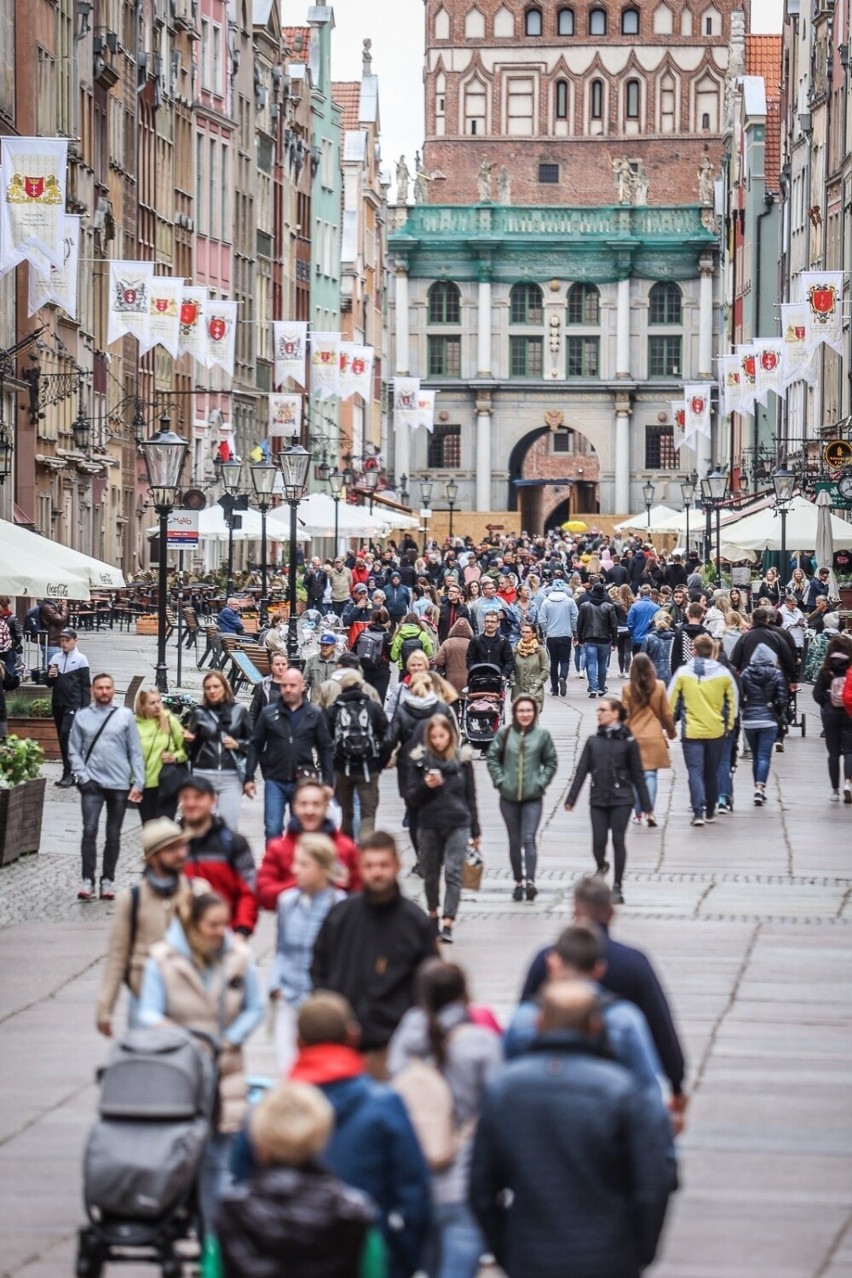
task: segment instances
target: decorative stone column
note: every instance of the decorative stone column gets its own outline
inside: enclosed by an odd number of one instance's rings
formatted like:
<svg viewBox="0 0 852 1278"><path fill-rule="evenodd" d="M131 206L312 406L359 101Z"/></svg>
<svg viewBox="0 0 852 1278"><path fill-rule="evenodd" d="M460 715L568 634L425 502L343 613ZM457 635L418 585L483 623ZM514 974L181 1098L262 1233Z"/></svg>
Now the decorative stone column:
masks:
<svg viewBox="0 0 852 1278"><path fill-rule="evenodd" d="M631 375L630 364L630 277L618 280L617 289L616 345L616 378L629 379Z"/></svg>
<svg viewBox="0 0 852 1278"><path fill-rule="evenodd" d="M613 453L614 463L614 512L622 516L630 515L630 424L632 409L629 395L619 394L615 401L615 420Z"/></svg>
<svg viewBox="0 0 852 1278"><path fill-rule="evenodd" d="M698 380L713 380L712 354L713 350L713 289L714 263L711 255L705 255L700 258L699 265L700 284L699 303Z"/></svg>
<svg viewBox="0 0 852 1278"><path fill-rule="evenodd" d="M395 345L395 372L400 375L408 375L410 368L409 309L409 296L407 267L405 261L397 260L395 264L395 322L396 326Z"/></svg>
<svg viewBox="0 0 852 1278"><path fill-rule="evenodd" d="M492 293L490 280L480 278L478 286L477 330L477 378L490 377L492 373L491 362L492 314Z"/></svg>
<svg viewBox="0 0 852 1278"><path fill-rule="evenodd" d="M475 493L475 507L478 512L489 512L492 508L492 461L491 448L492 426L492 406L490 394L477 397L476 406L476 443L475 454L476 470Z"/></svg>

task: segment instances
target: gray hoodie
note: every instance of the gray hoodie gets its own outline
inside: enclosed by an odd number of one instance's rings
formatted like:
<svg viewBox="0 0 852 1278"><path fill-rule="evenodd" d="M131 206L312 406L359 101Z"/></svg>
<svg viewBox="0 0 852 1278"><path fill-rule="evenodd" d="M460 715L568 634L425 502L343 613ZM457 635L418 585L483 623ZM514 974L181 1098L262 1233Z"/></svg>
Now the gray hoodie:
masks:
<svg viewBox="0 0 852 1278"><path fill-rule="evenodd" d="M104 706L96 703L76 713L69 741L69 754L72 770L79 783L91 780L106 789L129 790L134 784L143 790L145 783L145 768L143 754L133 712L114 703ZM112 715L89 754L90 747L98 731L112 711Z"/></svg>

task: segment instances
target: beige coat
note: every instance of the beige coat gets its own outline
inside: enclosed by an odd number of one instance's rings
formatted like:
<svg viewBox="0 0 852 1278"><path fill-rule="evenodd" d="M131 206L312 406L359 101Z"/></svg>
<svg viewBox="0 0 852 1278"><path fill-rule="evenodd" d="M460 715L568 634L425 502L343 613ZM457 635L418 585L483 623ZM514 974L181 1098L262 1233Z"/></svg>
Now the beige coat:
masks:
<svg viewBox="0 0 852 1278"><path fill-rule="evenodd" d="M176 908L182 899L192 891L189 881L182 876L177 890L172 896L166 897L154 891L144 876L139 881L139 899L135 940L131 954L131 889L121 891L117 899L114 919L108 942L106 961L97 1003L97 1019L99 1023L111 1017L126 975L129 975L129 987L136 996L140 993L145 962L152 946L162 940L176 912Z"/></svg>
<svg viewBox="0 0 852 1278"><path fill-rule="evenodd" d="M235 1020L242 1010L245 988L246 973L251 961L250 949L240 936L232 935L221 961L216 964L209 986L205 986L193 961L163 940L151 947L151 957L159 967L166 991L166 1017L169 1022L205 1033L222 1045L218 1058L220 1109L217 1130L226 1134L240 1130L247 1108L247 1086L242 1048L226 1042L222 1031Z"/></svg>
<svg viewBox="0 0 852 1278"><path fill-rule="evenodd" d="M676 740L676 730L667 698L665 684L657 679L648 705L631 713L631 689L629 683L623 688L622 697L629 714L627 726L639 745L643 771L653 771L670 767L670 758L666 738Z"/></svg>

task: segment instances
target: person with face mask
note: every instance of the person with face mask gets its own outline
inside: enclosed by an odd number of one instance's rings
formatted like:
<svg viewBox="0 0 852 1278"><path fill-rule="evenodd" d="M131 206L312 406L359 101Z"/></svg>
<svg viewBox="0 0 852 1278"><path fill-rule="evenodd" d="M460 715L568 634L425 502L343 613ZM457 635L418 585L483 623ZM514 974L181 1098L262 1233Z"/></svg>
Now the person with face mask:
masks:
<svg viewBox="0 0 852 1278"><path fill-rule="evenodd" d="M138 1004L144 965L152 945L163 938L181 900L191 892L190 882L182 872L187 856L187 835L173 820L163 817L144 823L142 834L144 869L140 881L119 894L108 944L106 961L97 1002L96 1022L99 1032L107 1037L112 1037L114 1011L123 982L129 987L128 1025L133 1029L138 1023Z"/></svg>

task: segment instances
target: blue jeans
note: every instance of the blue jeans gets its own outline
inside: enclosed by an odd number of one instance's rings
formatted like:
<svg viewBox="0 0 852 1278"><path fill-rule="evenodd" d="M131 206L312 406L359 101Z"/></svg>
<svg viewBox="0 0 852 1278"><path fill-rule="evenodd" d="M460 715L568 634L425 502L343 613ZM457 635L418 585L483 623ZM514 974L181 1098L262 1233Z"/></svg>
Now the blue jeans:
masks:
<svg viewBox="0 0 852 1278"><path fill-rule="evenodd" d="M696 739L684 738L682 742L683 753L688 775L690 802L694 815L715 813L718 797L718 780L719 764L724 748L724 735L717 738L705 739Z"/></svg>
<svg viewBox="0 0 852 1278"><path fill-rule="evenodd" d="M585 658L589 692L604 692L606 685L606 677L610 655L610 644L606 642L585 642Z"/></svg>
<svg viewBox="0 0 852 1278"><path fill-rule="evenodd" d="M579 643L574 646L574 663L576 671L581 672L585 669L585 647Z"/></svg>
<svg viewBox="0 0 852 1278"><path fill-rule="evenodd" d="M727 732L723 740L723 747L718 769L717 784L718 794L720 798L732 799L733 793L732 761L735 738L733 732Z"/></svg>
<svg viewBox="0 0 852 1278"><path fill-rule="evenodd" d="M656 802L658 785L657 778L657 770L644 770L644 776L649 797L651 810L653 813ZM642 814L642 809L638 793L634 786L633 792L634 796L634 811L638 815Z"/></svg>
<svg viewBox="0 0 852 1278"><path fill-rule="evenodd" d="M434 1207L432 1226L426 1244L423 1268L430 1278L475 1278L478 1271L480 1257L488 1247L473 1215L465 1203L439 1204Z"/></svg>
<svg viewBox="0 0 852 1278"><path fill-rule="evenodd" d="M266 778L264 782L264 831L266 840L280 837L283 831L285 813L291 801L296 786L295 782L286 783Z"/></svg>
<svg viewBox="0 0 852 1278"><path fill-rule="evenodd" d="M219 1200L230 1187L234 1179L230 1169L232 1150L235 1138L235 1133L215 1132L209 1140L202 1157L198 1182L198 1197L203 1229L205 1237L215 1233L215 1217Z"/></svg>
<svg viewBox="0 0 852 1278"><path fill-rule="evenodd" d="M768 778L774 745L777 737L777 726L773 725L769 727L757 728L746 727L744 731L752 754L752 763L754 783L764 785Z"/></svg>

